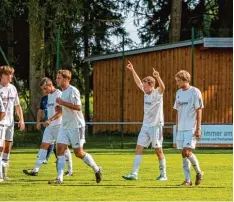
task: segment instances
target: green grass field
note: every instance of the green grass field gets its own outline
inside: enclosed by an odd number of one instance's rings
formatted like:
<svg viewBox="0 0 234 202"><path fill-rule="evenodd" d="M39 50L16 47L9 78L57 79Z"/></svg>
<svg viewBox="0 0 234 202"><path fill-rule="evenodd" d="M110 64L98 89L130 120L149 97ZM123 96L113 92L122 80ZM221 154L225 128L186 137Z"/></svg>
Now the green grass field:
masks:
<svg viewBox="0 0 234 202"><path fill-rule="evenodd" d="M182 162L181 157L178 150L172 149L165 149L167 164L168 181L159 182L154 179L158 176L158 161L150 148L145 151L139 174L139 179L136 181L125 181L121 176L131 171L134 155L134 149L87 149L93 156L97 163L103 167L103 180L100 184L96 184L94 175L91 168L86 166L81 160L76 158L73 153L74 176L70 177L64 177L64 183L61 185L53 186L47 184L48 180L54 179L56 175L55 164L53 163L55 159L53 155L47 165L43 165L38 177L25 176L22 171L24 168L33 168L37 154L38 149L23 149L17 148L12 150L11 161L11 166L9 172L9 176L13 179L4 182L0 184L1 187L0 192L1 200L8 201L12 200L17 201L25 201L34 200L53 201L57 200L62 201L97 201L104 200L109 201L113 200L118 201L179 201L187 200L192 201L233 201L232 189L233 182L232 161L232 150L205 150L197 149L196 153L201 166L205 173L204 177L204 181L200 186L184 187L175 186L183 181ZM193 183L195 179L195 172L191 167Z"/></svg>

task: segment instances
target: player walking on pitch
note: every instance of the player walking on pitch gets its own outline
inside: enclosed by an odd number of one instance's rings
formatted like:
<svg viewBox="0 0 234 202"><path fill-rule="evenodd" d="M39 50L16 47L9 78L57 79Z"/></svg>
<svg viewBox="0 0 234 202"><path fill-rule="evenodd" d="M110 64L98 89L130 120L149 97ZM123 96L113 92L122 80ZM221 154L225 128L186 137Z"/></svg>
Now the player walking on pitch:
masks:
<svg viewBox="0 0 234 202"><path fill-rule="evenodd" d="M37 176L40 168L44 160L46 159L47 151L50 145L56 141L61 124L62 120L62 114L61 112L57 112L56 113L55 108L57 104L55 100L61 96L62 92L54 87L52 82L50 78L44 77L46 78L43 78L40 84L41 88L45 94L48 94L47 107L48 118L43 124L46 128L44 132L42 141L36 162L34 169L24 170L23 171L26 175ZM71 153L69 149L68 149L66 150L65 151L65 155L70 157L70 161L72 161L71 157Z"/></svg>
<svg viewBox="0 0 234 202"><path fill-rule="evenodd" d="M83 116L80 96L80 92L74 86L70 85L71 77L71 72L67 70L59 70L56 80L57 84L62 90L62 94L61 98L57 98L56 101L59 106L56 107L57 111L62 111L62 117L63 117L57 140L57 157L58 161L57 166L57 178L48 182L50 184L61 184L63 181L63 177L65 161L64 152L67 146L67 145L71 143L73 149L76 156L77 157L83 160L86 164L92 168L95 174L97 184L101 182L102 176L102 172L101 167L96 164L92 156L88 153L83 150L83 145L85 142L85 121Z"/></svg>

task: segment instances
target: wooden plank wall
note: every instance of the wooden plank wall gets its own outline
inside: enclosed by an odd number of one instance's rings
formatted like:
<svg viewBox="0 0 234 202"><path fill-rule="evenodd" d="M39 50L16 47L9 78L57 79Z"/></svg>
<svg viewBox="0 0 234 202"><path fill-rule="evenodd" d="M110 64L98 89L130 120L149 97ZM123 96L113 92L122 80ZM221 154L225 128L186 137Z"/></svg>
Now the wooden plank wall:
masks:
<svg viewBox="0 0 234 202"><path fill-rule="evenodd" d="M208 123L232 123L233 91L232 83L233 79L232 66L232 49L204 49L200 46L196 46L195 51L194 80L194 86L199 88L202 92L205 108L203 112L203 122ZM129 59L133 64L135 69L141 79L152 74L152 68L155 68L160 73L161 77L165 84L166 88L164 95L164 112L165 122L175 122L175 114L173 110L173 106L177 89L175 83L174 76L178 71L183 69L188 70L191 74L191 47L183 47L148 53L129 56L125 57L125 65ZM93 121L98 122L119 122L121 119L121 80L122 62L121 58L105 60L94 62L94 116ZM125 67L124 111L125 122L141 122L143 118L143 95L136 85L131 73ZM112 130L120 130L120 126L114 125L94 125L93 132ZM123 129L127 132L134 132L139 131L141 125L126 125Z"/></svg>

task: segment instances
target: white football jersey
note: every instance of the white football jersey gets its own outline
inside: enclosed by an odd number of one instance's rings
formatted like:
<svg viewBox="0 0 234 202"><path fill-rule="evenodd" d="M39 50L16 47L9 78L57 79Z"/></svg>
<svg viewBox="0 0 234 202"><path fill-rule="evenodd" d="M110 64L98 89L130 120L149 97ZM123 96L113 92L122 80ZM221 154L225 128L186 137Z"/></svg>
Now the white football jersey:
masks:
<svg viewBox="0 0 234 202"><path fill-rule="evenodd" d="M184 91L181 89L178 90L176 94L176 99L174 105L174 109L178 110L178 131L193 130L197 129L196 128L196 109L200 108L204 108L202 97L200 90L196 88L191 86L188 90Z"/></svg>
<svg viewBox="0 0 234 202"><path fill-rule="evenodd" d="M61 127L65 129L71 129L80 128L85 126L85 122L84 117L82 111L73 110L68 108L64 106L62 106L62 125ZM81 105L80 93L78 89L71 85L66 89L67 90L62 91L62 94L61 98L62 100L73 104L74 105Z"/></svg>
<svg viewBox="0 0 234 202"><path fill-rule="evenodd" d="M20 105L19 96L18 98L18 93L14 85L10 84L6 85L8 86L1 86L0 84L0 95L1 97L5 108L6 114L5 118L3 120L3 124L7 125L5 126L9 126L13 124L14 124L14 106Z"/></svg>
<svg viewBox="0 0 234 202"><path fill-rule="evenodd" d="M163 104L163 94L160 94L159 92L159 88L157 88L150 94L148 94L144 93L144 111L143 126L163 126L164 124Z"/></svg>
<svg viewBox="0 0 234 202"><path fill-rule="evenodd" d="M61 97L62 93L60 90L56 89L56 91L51 94L48 94L48 99L46 109L47 107L48 119L52 117L56 114L55 108L57 104L56 102L56 98ZM50 123L50 126L53 126L60 125L62 121L62 116L60 117L59 118L55 120Z"/></svg>

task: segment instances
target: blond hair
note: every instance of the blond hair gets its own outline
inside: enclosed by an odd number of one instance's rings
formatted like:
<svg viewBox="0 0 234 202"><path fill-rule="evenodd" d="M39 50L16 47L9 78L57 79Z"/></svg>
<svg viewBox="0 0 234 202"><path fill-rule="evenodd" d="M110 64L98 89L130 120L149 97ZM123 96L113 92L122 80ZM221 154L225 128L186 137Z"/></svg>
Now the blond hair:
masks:
<svg viewBox="0 0 234 202"><path fill-rule="evenodd" d="M69 80L70 82L72 74L71 73L69 70L60 70L59 69L58 74L62 74L61 75L65 80L65 78Z"/></svg>
<svg viewBox="0 0 234 202"><path fill-rule="evenodd" d="M175 76L175 78L177 78L183 81L185 81L190 82L191 78L191 76L189 72L185 70L180 70Z"/></svg>
<svg viewBox="0 0 234 202"><path fill-rule="evenodd" d="M144 78L143 78L142 82L144 83L148 83L148 85L153 86L155 86L155 80L152 76L148 76Z"/></svg>
<svg viewBox="0 0 234 202"><path fill-rule="evenodd" d="M9 75L13 74L15 70L14 69L13 67L7 66L0 66L0 79L4 73L4 75Z"/></svg>

